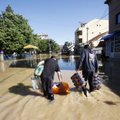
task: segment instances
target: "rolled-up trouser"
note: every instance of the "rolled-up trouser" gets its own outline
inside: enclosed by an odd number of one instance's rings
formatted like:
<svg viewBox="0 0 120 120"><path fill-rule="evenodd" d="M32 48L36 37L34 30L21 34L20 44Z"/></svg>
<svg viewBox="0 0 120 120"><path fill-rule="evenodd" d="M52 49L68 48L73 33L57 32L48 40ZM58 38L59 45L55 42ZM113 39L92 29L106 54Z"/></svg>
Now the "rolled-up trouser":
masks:
<svg viewBox="0 0 120 120"><path fill-rule="evenodd" d="M44 77L41 78L42 84L43 93L48 94L52 94L52 88L53 80L49 78L42 78Z"/></svg>
<svg viewBox="0 0 120 120"><path fill-rule="evenodd" d="M92 71L83 71L83 76L86 82L88 80L90 92L91 91L94 89L93 85L93 81L94 73L96 72Z"/></svg>

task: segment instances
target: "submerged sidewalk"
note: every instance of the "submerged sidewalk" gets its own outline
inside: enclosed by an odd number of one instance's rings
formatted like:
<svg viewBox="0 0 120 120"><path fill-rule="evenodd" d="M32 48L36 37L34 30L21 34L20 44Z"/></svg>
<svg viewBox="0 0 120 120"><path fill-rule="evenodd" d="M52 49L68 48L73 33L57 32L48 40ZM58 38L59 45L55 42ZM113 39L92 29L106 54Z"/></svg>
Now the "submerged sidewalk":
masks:
<svg viewBox="0 0 120 120"><path fill-rule="evenodd" d="M39 90L34 91L31 86L31 78L33 74L34 69L20 68L9 68L4 72L0 72L0 120L62 120L114 120L119 120L120 118L120 113L119 115L120 107L120 97L115 94L107 87L103 84L101 89L92 93L88 93L88 97L86 97L75 90L73 84L70 79L71 75L76 71L63 70L62 73L63 77L63 81L67 81L68 82L71 89L71 90L70 94L66 95L55 95L55 100L51 102L44 98L41 92L37 91ZM57 75L55 73L55 81L58 81Z"/></svg>

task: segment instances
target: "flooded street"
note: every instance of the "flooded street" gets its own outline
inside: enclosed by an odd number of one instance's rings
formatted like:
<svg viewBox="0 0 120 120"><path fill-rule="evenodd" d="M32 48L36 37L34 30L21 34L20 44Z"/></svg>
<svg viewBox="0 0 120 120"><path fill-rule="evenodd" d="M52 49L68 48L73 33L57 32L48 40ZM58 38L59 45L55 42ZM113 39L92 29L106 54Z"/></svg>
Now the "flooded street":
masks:
<svg viewBox="0 0 120 120"><path fill-rule="evenodd" d="M120 84L120 74L119 76L120 72L120 66L119 68L120 64L120 61L117 60L116 62L116 60L112 61L108 60L108 61L103 62L103 70L106 76L107 75L108 76L108 80L106 81L105 82L106 85L114 92L118 95L120 96L120 86L119 88Z"/></svg>
<svg viewBox="0 0 120 120"><path fill-rule="evenodd" d="M120 69L115 68L118 64L117 65L112 63L108 64L107 65L108 62L103 65L101 61L99 61L100 71L100 77L102 78L101 83L102 81L101 89L91 93L87 92L88 96L89 97L85 97L84 94L79 93L75 88L70 78L75 72L75 68L79 60L79 58L71 56L72 57L66 58L59 57L58 62L60 66L63 78L63 81L65 81L69 83L70 90L70 94L66 95L55 95L55 99L53 102L49 102L46 98L44 98L42 94L43 93L38 90L33 90L32 87L31 82L31 78L33 75L35 66L40 61L35 59L33 60L26 60L6 62L2 62L0 63L1 67L0 72L0 120L61 120L61 115L63 120L102 120L119 120L120 118L120 113L119 115L120 107L120 87L115 85L113 79L108 80L108 75L116 69L118 70ZM55 81L58 81L57 74L55 74ZM115 72L111 74L115 76ZM120 78L116 77L116 80ZM111 77L109 78L113 78L113 76ZM109 65L112 64L111 66Z"/></svg>
<svg viewBox="0 0 120 120"><path fill-rule="evenodd" d="M120 62L118 61L112 61L108 60L104 61L99 60L98 62L99 64L99 73L102 78L102 83L103 81L105 85L106 84L109 87L120 96L120 92L118 91L120 91L119 87L120 83L120 75L119 77L120 69ZM0 73L3 72L7 72L5 71L9 68L30 68L34 69L40 60L41 59L36 59L28 58L30 59L26 58L28 59L19 60L13 59L15 60L9 61L0 62ZM58 59L58 63L60 67L61 70L75 70L78 64L80 59L79 56L75 56L71 55L72 56L62 57L64 56L59 56Z"/></svg>

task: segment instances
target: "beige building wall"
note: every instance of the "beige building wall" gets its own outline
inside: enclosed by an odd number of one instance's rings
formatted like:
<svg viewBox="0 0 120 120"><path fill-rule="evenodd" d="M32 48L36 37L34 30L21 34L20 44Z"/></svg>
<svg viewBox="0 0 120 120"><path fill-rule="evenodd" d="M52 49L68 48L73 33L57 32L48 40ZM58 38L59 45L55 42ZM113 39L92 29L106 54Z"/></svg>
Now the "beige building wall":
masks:
<svg viewBox="0 0 120 120"><path fill-rule="evenodd" d="M75 32L75 44L79 44L81 42L81 43L87 43L88 41L97 36L107 31L108 31L108 20L105 20L95 19L87 23L83 26L82 27L80 26ZM76 34L80 31L82 31L82 35L80 35ZM81 41L81 40L82 38L82 42Z"/></svg>

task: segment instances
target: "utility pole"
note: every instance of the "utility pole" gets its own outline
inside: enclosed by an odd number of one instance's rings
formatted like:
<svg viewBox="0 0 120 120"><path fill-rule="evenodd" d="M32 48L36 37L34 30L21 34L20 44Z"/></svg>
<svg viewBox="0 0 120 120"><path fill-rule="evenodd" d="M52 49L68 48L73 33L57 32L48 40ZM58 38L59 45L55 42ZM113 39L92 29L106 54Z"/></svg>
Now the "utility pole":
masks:
<svg viewBox="0 0 120 120"><path fill-rule="evenodd" d="M51 58L51 44L49 39L49 52Z"/></svg>
<svg viewBox="0 0 120 120"><path fill-rule="evenodd" d="M86 26L87 36L87 45L88 43L88 32L89 28L87 27Z"/></svg>

